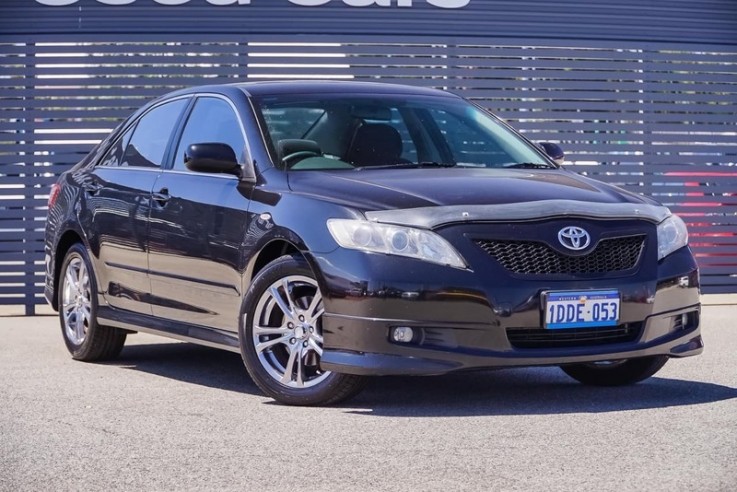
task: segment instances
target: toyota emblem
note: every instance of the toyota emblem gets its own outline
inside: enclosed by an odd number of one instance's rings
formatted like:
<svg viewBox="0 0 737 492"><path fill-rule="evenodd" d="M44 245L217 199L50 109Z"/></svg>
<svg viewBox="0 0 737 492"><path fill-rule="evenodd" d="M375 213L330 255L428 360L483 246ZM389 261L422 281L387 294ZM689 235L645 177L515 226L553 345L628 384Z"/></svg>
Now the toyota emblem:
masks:
<svg viewBox="0 0 737 492"><path fill-rule="evenodd" d="M559 242L565 247L571 250L578 251L585 249L591 244L591 237L587 231L579 227L570 226L564 228L559 231L558 236Z"/></svg>

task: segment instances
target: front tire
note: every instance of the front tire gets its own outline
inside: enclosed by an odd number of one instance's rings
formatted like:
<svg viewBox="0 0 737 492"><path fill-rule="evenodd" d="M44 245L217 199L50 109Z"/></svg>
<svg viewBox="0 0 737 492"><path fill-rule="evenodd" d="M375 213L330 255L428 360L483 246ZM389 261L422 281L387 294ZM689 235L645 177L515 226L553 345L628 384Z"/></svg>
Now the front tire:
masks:
<svg viewBox="0 0 737 492"><path fill-rule="evenodd" d="M109 360L118 356L125 342L126 332L117 328L102 326L97 323L97 303L98 289L87 251L82 244L77 243L71 246L64 258L60 272L58 295L59 316L63 337L68 350L74 359L87 362Z"/></svg>
<svg viewBox="0 0 737 492"><path fill-rule="evenodd" d="M257 274L245 297L239 332L242 357L249 374L262 391L279 402L291 405L328 405L343 401L357 394L365 385L365 377L335 373L321 370L319 362L323 351L322 323L323 305L320 291L311 269L302 256L282 256L269 264Z"/></svg>
<svg viewBox="0 0 737 492"><path fill-rule="evenodd" d="M662 368L668 360L668 356L650 356L619 361L576 364L561 366L562 370L571 377L584 384L598 386L621 386L634 384L652 376Z"/></svg>

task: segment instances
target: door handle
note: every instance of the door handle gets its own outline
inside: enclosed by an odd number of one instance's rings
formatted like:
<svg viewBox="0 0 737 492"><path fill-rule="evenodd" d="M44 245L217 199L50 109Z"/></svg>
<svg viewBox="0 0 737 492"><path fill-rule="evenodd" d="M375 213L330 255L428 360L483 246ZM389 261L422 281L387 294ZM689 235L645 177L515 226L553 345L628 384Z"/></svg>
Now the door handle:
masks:
<svg viewBox="0 0 737 492"><path fill-rule="evenodd" d="M168 188L163 188L157 192L153 192L153 200L161 206L164 207L171 197Z"/></svg>

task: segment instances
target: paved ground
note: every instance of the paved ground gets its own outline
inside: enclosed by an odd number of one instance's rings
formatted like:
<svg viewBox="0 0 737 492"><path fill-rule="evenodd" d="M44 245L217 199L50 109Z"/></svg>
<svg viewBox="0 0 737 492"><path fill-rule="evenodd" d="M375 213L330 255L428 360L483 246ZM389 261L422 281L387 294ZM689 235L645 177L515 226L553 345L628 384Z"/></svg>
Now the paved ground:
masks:
<svg viewBox="0 0 737 492"><path fill-rule="evenodd" d="M560 490L737 491L737 306L706 306L703 321L707 350L703 356L669 363L655 378L631 388L589 389L570 381L556 368L506 370L435 378L377 378L362 395L342 407L317 409L282 407L263 397L248 378L237 355L140 334L131 337L118 362L104 365L77 363L68 358L54 317L0 317L0 490L277 490L282 491L347 490Z"/></svg>

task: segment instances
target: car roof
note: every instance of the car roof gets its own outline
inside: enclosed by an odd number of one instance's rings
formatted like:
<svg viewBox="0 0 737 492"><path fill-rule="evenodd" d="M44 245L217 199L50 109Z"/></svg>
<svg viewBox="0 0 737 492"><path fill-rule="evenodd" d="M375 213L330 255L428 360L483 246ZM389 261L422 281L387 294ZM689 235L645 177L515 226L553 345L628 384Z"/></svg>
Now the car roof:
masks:
<svg viewBox="0 0 737 492"><path fill-rule="evenodd" d="M252 96L298 93L363 93L409 95L426 95L452 97L458 97L440 90L420 87L376 82L321 80L323 81L284 81L243 83L235 85Z"/></svg>
<svg viewBox="0 0 737 492"><path fill-rule="evenodd" d="M338 94L342 93L351 94L361 93L389 95L418 95L448 97L460 97L450 93L436 89L394 84L375 82L343 81L327 80L315 80L303 81L291 80L289 81L266 81L213 85L196 86L167 94L165 98L182 95L208 92L215 93L227 94L236 89L243 91L247 96L257 96L287 94Z"/></svg>

